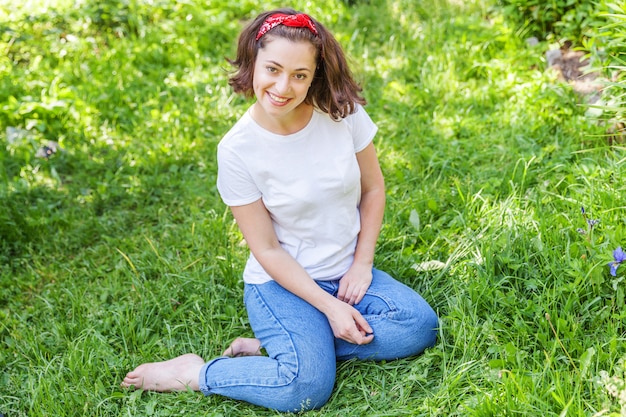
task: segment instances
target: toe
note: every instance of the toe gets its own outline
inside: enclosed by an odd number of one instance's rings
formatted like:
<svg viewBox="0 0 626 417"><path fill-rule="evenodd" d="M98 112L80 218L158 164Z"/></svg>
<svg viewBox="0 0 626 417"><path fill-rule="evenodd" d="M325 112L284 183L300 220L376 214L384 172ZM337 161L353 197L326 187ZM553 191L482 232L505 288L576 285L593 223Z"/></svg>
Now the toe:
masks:
<svg viewBox="0 0 626 417"><path fill-rule="evenodd" d="M138 387L139 380L136 378L131 377L127 375L124 379L121 384L122 387L129 388L133 387L136 388Z"/></svg>

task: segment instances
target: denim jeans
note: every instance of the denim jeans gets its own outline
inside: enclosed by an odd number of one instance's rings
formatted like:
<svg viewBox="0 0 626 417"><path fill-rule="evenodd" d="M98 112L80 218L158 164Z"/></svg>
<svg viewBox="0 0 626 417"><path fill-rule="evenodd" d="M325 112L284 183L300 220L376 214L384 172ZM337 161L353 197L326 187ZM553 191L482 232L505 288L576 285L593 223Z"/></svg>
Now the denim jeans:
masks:
<svg viewBox="0 0 626 417"><path fill-rule="evenodd" d="M412 289L397 281L384 272L374 269L372 283L362 301L354 306L366 319L374 331L374 341L365 345L355 345L335 338L325 315L308 303L284 289L274 281L258 285L245 284L244 298L252 329L269 356L252 356L235 358L219 357L205 364L200 373L200 389L205 395L218 394L276 410L296 412L319 408L327 402L334 387L336 371L336 361L354 358L366 360L389 360L416 355L435 344L437 333L438 319L434 311L423 298ZM319 285L332 295L336 295L339 285L338 281L318 281Z"/></svg>

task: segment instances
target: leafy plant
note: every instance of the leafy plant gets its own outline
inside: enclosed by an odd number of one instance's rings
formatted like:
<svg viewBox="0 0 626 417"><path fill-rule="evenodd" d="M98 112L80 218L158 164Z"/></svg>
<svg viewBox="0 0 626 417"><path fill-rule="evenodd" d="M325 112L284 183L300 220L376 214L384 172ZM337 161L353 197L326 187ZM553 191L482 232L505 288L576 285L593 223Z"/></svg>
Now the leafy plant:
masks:
<svg viewBox="0 0 626 417"><path fill-rule="evenodd" d="M626 19L626 6L612 1L601 1L602 8L598 12L598 19L602 19L603 23L599 27L596 35L583 45L595 60L595 70L601 71L607 81L602 95L603 100L592 107L601 110L601 118L609 125L608 134L610 143L621 144L626 140L626 67L626 31L625 27Z"/></svg>
<svg viewBox="0 0 626 417"><path fill-rule="evenodd" d="M559 41L563 39L578 44L584 39L590 26L594 24L593 13L596 6L596 2L589 0L498 0L501 6L505 16L509 20L517 27L519 33L526 37L534 36L543 39L553 38Z"/></svg>

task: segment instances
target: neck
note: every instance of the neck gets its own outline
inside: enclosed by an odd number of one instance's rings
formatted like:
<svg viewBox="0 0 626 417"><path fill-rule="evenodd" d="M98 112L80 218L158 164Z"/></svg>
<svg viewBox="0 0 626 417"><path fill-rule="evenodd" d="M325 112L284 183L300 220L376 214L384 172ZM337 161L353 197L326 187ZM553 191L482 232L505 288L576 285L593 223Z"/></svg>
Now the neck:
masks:
<svg viewBox="0 0 626 417"><path fill-rule="evenodd" d="M288 114L282 117L274 117L265 113L262 107L256 102L251 109L250 114L254 121L266 130L279 135L288 135L296 133L306 127L311 119L313 111L313 106L308 104L302 104Z"/></svg>

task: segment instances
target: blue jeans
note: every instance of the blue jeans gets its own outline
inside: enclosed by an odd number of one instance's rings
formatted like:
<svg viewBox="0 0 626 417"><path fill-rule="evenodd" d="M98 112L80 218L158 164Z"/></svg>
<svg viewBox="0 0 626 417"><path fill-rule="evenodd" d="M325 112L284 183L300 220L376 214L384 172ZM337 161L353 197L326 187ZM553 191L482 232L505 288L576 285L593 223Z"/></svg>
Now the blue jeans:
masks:
<svg viewBox="0 0 626 417"><path fill-rule="evenodd" d="M273 281L258 285L245 284L244 298L252 329L269 356L252 356L235 358L219 357L205 364L200 373L200 390L206 395L217 394L281 411L296 412L319 408L327 402L334 387L336 371L336 361L357 358L367 360L390 360L419 354L436 342L438 319L434 311L422 297L413 290L381 271L374 269L372 283L362 301L355 306L373 328L374 338L370 344L356 345L335 338L325 315L311 305L283 288ZM339 285L338 281L318 281L319 286L336 297Z"/></svg>

